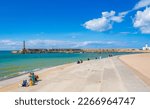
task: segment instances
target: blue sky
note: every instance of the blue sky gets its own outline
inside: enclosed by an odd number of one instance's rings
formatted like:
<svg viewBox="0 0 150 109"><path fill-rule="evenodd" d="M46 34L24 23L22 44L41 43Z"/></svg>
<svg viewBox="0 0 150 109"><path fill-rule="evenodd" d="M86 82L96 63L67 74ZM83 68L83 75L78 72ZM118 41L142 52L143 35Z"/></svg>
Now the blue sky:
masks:
<svg viewBox="0 0 150 109"><path fill-rule="evenodd" d="M22 41L26 40L28 48L142 48L146 43L150 45L150 10L149 6L150 4L150 0L4 0L0 2L0 50L9 49L21 49Z"/></svg>

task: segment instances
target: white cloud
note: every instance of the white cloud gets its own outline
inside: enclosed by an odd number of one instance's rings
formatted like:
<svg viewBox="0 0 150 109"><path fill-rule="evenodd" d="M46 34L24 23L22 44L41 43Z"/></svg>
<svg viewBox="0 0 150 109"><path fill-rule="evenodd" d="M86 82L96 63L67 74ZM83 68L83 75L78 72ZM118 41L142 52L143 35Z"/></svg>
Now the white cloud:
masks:
<svg viewBox="0 0 150 109"><path fill-rule="evenodd" d="M113 41L85 41L83 42L77 42L74 47L83 47L95 45L106 45L115 44L115 42Z"/></svg>
<svg viewBox="0 0 150 109"><path fill-rule="evenodd" d="M120 32L120 34L131 34L131 32Z"/></svg>
<svg viewBox="0 0 150 109"><path fill-rule="evenodd" d="M109 12L102 12L102 17L100 18L95 19L91 20L88 21L83 24L83 26L87 29L94 31L102 32L105 31L112 29L113 25L114 22L119 23L123 21L123 17L127 14L125 13L119 13L117 16L115 11L111 11Z"/></svg>
<svg viewBox="0 0 150 109"><path fill-rule="evenodd" d="M115 11L106 12L102 12L102 16L99 18L90 20L84 23L83 26L87 29L94 31L103 32L109 30L113 28L113 24L116 23L120 23L125 19L123 19L127 14L131 12L139 9L142 8L150 6L150 0L140 0L132 9L124 12L120 12L117 16ZM148 8L146 12L146 9L144 12L138 11L136 15L136 17L134 21L134 27L138 28L140 29L142 33L150 33L149 20L149 14L148 10L149 12ZM142 15L141 13L145 13L146 18L144 18L144 14Z"/></svg>
<svg viewBox="0 0 150 109"><path fill-rule="evenodd" d="M102 16L106 18L107 18L111 17L115 15L115 11L112 11L108 12L102 12Z"/></svg>
<svg viewBox="0 0 150 109"><path fill-rule="evenodd" d="M108 30L112 28L112 24L110 24L110 20L109 22L106 18L97 18L99 19L94 19L89 21L84 24L84 26L86 29L90 29L90 30L102 32Z"/></svg>
<svg viewBox="0 0 150 109"><path fill-rule="evenodd" d="M115 42L111 41L87 41L77 42L71 41L55 40L43 40L37 39L35 40L30 40L26 41L26 48L48 48L46 49L51 48L78 48L95 47L95 45L108 45L115 44ZM5 50L3 49L7 50L10 49L8 50L17 49L22 49L23 43L22 41L6 40L0 40L0 49L3 50L1 49Z"/></svg>
<svg viewBox="0 0 150 109"><path fill-rule="evenodd" d="M26 42L28 45L33 45L31 46L40 45L47 46L52 45L56 45L66 43L66 41L52 40L43 40L38 39L34 40L30 40Z"/></svg>
<svg viewBox="0 0 150 109"><path fill-rule="evenodd" d="M11 49L16 49L16 47L21 47L19 46L23 43L19 41L14 41L6 39L7 40L0 40L0 49L6 50Z"/></svg>
<svg viewBox="0 0 150 109"><path fill-rule="evenodd" d="M140 29L141 33L148 34L150 34L150 7L148 8L147 8L143 11L137 11L137 12L133 21L133 23L134 27Z"/></svg>
<svg viewBox="0 0 150 109"><path fill-rule="evenodd" d="M7 40L0 40L0 44L1 46L5 45L10 46L18 45L19 43L17 41Z"/></svg>
<svg viewBox="0 0 150 109"><path fill-rule="evenodd" d="M79 42L69 41L55 40L42 40L38 39L36 40L31 40L27 41L28 48L29 47L34 48L34 47L38 48L36 47L49 48L53 47L56 48L73 48L84 47L96 44L111 44L115 42L109 41L87 41Z"/></svg>
<svg viewBox="0 0 150 109"><path fill-rule="evenodd" d="M14 48L14 46L19 46L21 43L18 41L6 40L0 40L0 47L7 47Z"/></svg>
<svg viewBox="0 0 150 109"><path fill-rule="evenodd" d="M150 5L150 0L141 0L134 6L133 10L136 10Z"/></svg>

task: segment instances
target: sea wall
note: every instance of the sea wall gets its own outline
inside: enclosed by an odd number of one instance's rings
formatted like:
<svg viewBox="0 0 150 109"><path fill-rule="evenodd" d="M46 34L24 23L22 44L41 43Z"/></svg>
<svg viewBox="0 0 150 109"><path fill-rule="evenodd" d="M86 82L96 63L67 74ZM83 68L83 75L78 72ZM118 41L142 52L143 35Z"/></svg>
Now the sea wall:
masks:
<svg viewBox="0 0 150 109"><path fill-rule="evenodd" d="M150 52L150 50L146 50L136 49L24 49L20 50L12 51L13 54L28 54L32 53L30 54L35 53L88 53L92 52L90 53L95 52Z"/></svg>

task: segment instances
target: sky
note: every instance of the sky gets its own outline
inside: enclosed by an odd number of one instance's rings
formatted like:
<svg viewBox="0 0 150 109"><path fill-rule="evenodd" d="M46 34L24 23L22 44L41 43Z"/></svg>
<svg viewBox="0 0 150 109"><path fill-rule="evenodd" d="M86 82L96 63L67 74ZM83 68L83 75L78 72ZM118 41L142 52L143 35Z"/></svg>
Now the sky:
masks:
<svg viewBox="0 0 150 109"><path fill-rule="evenodd" d="M25 39L27 48L142 48L146 44L150 44L150 0L1 0L0 3L0 50L15 50L22 49L22 43Z"/></svg>

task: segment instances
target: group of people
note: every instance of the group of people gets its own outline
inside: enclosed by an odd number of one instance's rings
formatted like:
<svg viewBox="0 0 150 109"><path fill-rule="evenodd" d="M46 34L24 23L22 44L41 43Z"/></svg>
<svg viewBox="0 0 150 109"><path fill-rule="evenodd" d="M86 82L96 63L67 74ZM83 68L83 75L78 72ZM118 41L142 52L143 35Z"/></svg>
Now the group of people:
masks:
<svg viewBox="0 0 150 109"><path fill-rule="evenodd" d="M77 64L79 64L83 63L83 59L82 61L81 59L77 61ZM87 58L88 61L90 61L90 58ZM97 58L99 57L95 57L95 59L99 59ZM101 55L99 58L100 59L101 59Z"/></svg>
<svg viewBox="0 0 150 109"><path fill-rule="evenodd" d="M35 85L36 82L38 82L39 76L34 74L35 73L30 72L29 77L29 79L27 80L23 80L22 84L21 85L22 87L26 87Z"/></svg>
<svg viewBox="0 0 150 109"><path fill-rule="evenodd" d="M83 63L83 59L82 61L81 59L77 61L77 64L79 64Z"/></svg>
<svg viewBox="0 0 150 109"><path fill-rule="evenodd" d="M112 57L114 55L110 54L109 53L109 57Z"/></svg>

